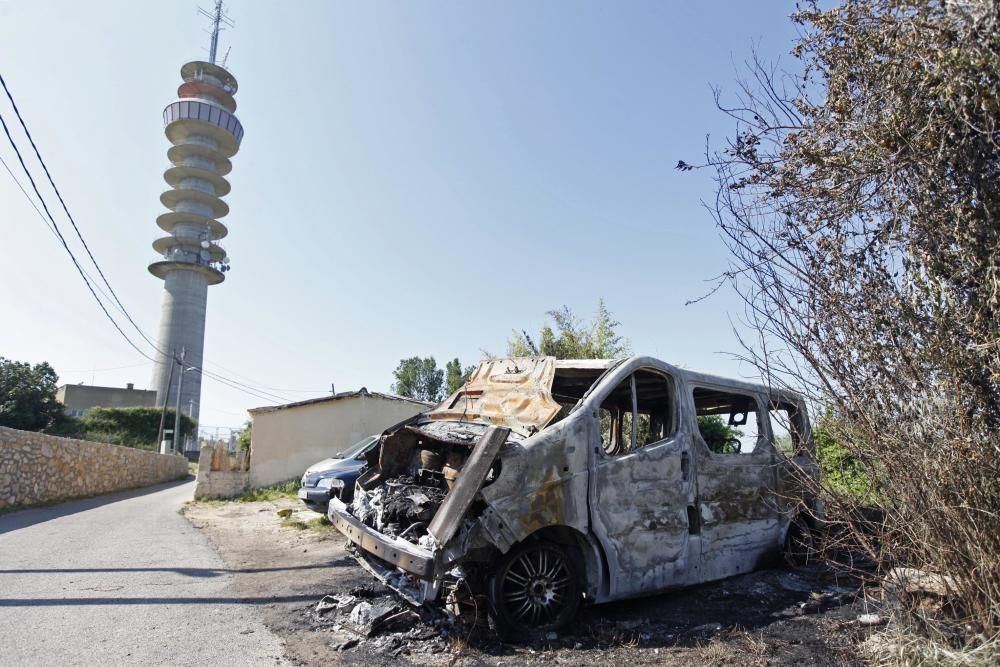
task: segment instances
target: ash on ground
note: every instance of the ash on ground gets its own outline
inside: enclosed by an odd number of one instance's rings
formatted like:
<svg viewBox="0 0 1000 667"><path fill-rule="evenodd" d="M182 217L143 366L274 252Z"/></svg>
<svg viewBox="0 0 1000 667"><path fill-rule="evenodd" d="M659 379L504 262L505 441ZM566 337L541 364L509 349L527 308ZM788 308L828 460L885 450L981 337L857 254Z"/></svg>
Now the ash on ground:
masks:
<svg viewBox="0 0 1000 667"><path fill-rule="evenodd" d="M696 646L736 631L764 632L795 643L812 644L795 630L807 616L834 616L841 622L852 622L858 612L852 609L860 591L854 582L836 582L812 573L766 570L661 596L585 608L570 632L549 633L528 645L512 647L499 640L482 617L473 621L456 617L441 606L430 605L416 608L379 581L326 596L308 613L316 628L331 632L330 646L339 651L354 651L393 658L459 652L472 648L486 655L523 655L539 658L552 651L596 651L623 646L667 649Z"/></svg>
<svg viewBox="0 0 1000 667"><path fill-rule="evenodd" d="M335 638L330 645L337 650L346 651L362 648L372 652L396 656L400 655L441 653L448 650L450 637L460 637L464 624L446 612L432 607L415 608L397 596L390 588L376 582L346 592L327 595L310 611L311 621L319 628L328 629Z"/></svg>

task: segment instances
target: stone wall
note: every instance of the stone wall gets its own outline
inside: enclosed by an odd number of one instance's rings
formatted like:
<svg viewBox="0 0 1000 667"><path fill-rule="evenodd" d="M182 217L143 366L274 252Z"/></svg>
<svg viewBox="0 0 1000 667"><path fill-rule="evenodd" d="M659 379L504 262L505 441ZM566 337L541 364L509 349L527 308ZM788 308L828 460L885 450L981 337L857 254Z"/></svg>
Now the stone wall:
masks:
<svg viewBox="0 0 1000 667"><path fill-rule="evenodd" d="M150 485L182 478L188 473L187 461L183 456L165 455L143 450L101 443L71 439L0 427L0 509L46 503L107 493Z"/></svg>
<svg viewBox="0 0 1000 667"><path fill-rule="evenodd" d="M248 489L249 483L249 476L246 452L241 451L235 456L230 455L225 448L206 444L201 447L194 496L194 500L228 498L234 498Z"/></svg>

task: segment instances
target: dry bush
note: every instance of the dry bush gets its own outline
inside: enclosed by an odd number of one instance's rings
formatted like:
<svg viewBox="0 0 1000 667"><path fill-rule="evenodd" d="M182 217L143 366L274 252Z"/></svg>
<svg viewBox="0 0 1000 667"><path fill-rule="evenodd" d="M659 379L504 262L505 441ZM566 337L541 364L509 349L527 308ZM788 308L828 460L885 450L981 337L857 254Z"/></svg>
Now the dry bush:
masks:
<svg viewBox="0 0 1000 667"><path fill-rule="evenodd" d="M770 383L804 390L837 426L836 437L871 483L867 495L879 511L859 511L856 497L825 488L829 516L839 523L833 534L886 569L899 564L950 575L947 604L935 615L909 615L922 633L961 643L1000 632L1000 293L1000 1L853 0L827 10L807 1L793 16L801 31L793 53L800 67L792 74L754 59L733 104L719 106L737 121L736 133L725 148L708 154L708 165L716 169L719 189L711 209L731 252L731 267L724 277L742 297L755 340L744 340L745 358L757 365Z"/></svg>
<svg viewBox="0 0 1000 667"><path fill-rule="evenodd" d="M763 667L769 664L769 659L774 658L773 647L769 647L761 636L756 636L744 630L734 629L724 633L705 644L700 646L693 651L695 658L690 662L715 667L729 666L752 667Z"/></svg>
<svg viewBox="0 0 1000 667"><path fill-rule="evenodd" d="M860 645L860 653L872 666L906 665L913 667L995 667L1000 655L1000 638L980 642L974 646L953 648L944 643L896 630L887 630L871 636Z"/></svg>

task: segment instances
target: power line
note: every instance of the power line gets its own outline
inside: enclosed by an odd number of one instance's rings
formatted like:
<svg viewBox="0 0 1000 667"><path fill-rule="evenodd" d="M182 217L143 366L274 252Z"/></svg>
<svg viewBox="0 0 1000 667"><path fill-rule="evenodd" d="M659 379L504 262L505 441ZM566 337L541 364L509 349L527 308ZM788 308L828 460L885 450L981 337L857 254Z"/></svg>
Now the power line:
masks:
<svg viewBox="0 0 1000 667"><path fill-rule="evenodd" d="M70 257L75 267L100 308L118 332L133 349L146 359L158 364L159 360L149 356L134 343L111 315L104 303L96 293L94 288L101 289L82 267L73 253L41 194L5 121L0 113L0 119L5 133L36 196L44 209L44 216L5 162L0 159L8 173L45 223L56 236ZM80 241L118 308L143 339L157 352L165 357L175 356L160 349L136 323L114 291L82 235L51 175L4 79L0 73L0 82L29 141L61 205ZM290 399L212 372L199 365L190 368L200 372L202 376L266 401L292 402Z"/></svg>
<svg viewBox="0 0 1000 667"><path fill-rule="evenodd" d="M161 363L147 354L132 341L109 312L95 291L95 287L69 247L28 169L3 117L0 112L0 122L9 141L44 211L43 221L56 236L66 251L85 284L104 314L127 343L144 358L155 363ZM203 376L242 392L268 402L277 400L283 402L292 402L290 399L266 392L259 393L252 387L210 372L199 366L190 367L199 371ZM3 165L9 174L38 213L42 215L34 201L14 175L5 161L0 158ZM145 336L139 328L140 333L155 350L167 357L171 356L162 351Z"/></svg>
<svg viewBox="0 0 1000 667"><path fill-rule="evenodd" d="M242 378L249 386L253 386L258 389L267 390L278 392L299 393L308 393L320 395L325 395L329 393L329 389L308 389L310 390L299 389L279 388L268 386L234 370L223 366L217 363L212 363L211 367L219 369L233 376Z"/></svg>
<svg viewBox="0 0 1000 667"><path fill-rule="evenodd" d="M57 231L47 219L34 200L14 174L2 156L0 156L0 162L42 221L53 235L58 239L59 235ZM106 298L111 299L98 284L94 284L95 288ZM83 270L84 274L89 280L93 281L93 279L87 271ZM69 373L74 371L65 371Z"/></svg>
<svg viewBox="0 0 1000 667"><path fill-rule="evenodd" d="M55 220L51 214L45 201L38 189L33 177L28 169L3 117L0 112L0 123L30 183L44 210L47 217L52 224L54 230L64 248L69 255L76 269L85 283L88 289L108 319L131 347L144 357L155 362L153 358L144 353L125 333L110 314L104 304L98 296L79 263L69 247Z"/></svg>
<svg viewBox="0 0 1000 667"><path fill-rule="evenodd" d="M134 321L119 299L99 265L79 229L50 173L10 91L1 73L0 82L20 124L46 176L77 236L91 261L114 300L118 305L124 315L132 325L146 341L155 347L151 340L146 336Z"/></svg>

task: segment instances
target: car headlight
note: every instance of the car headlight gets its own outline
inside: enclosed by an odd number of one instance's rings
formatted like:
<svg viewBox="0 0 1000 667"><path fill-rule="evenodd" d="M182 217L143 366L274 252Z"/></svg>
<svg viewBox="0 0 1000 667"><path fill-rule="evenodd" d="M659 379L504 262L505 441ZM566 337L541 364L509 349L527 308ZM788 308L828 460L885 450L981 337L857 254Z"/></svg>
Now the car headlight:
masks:
<svg viewBox="0 0 1000 667"><path fill-rule="evenodd" d="M343 488L344 484L343 480L335 477L327 477L319 480L317 486L318 488L341 489Z"/></svg>

